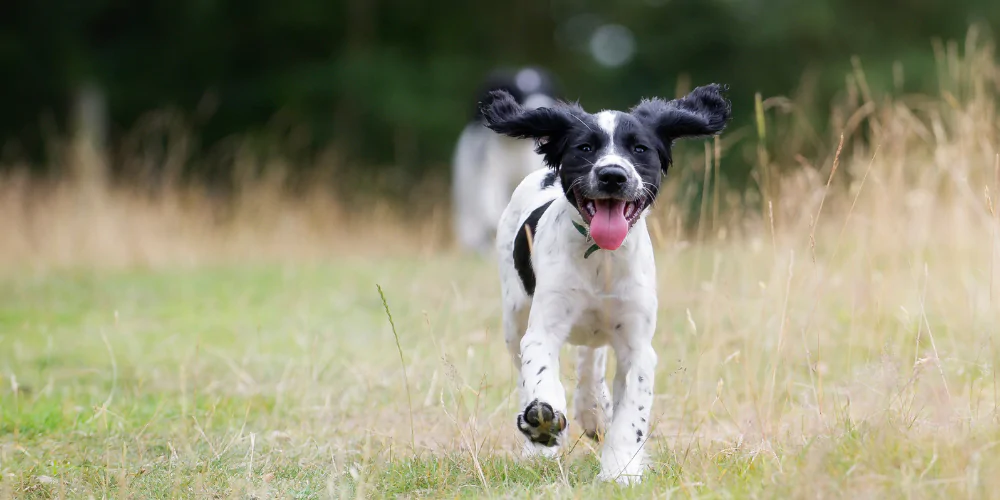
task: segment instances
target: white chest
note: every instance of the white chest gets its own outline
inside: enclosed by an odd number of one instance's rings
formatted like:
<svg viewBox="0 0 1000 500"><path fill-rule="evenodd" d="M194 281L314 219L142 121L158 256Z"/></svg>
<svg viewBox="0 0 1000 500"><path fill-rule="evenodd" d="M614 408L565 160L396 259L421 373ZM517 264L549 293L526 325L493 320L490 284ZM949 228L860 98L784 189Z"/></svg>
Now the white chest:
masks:
<svg viewBox="0 0 1000 500"><path fill-rule="evenodd" d="M627 334L624 318L641 309L647 314L650 301L655 301L656 292L653 265L641 265L634 254L631 259L623 259L599 251L590 257L585 264L577 264L571 277L567 276L567 282L573 283L569 299L577 306L578 313L575 317L567 341L572 344L595 347L614 343L614 338Z"/></svg>

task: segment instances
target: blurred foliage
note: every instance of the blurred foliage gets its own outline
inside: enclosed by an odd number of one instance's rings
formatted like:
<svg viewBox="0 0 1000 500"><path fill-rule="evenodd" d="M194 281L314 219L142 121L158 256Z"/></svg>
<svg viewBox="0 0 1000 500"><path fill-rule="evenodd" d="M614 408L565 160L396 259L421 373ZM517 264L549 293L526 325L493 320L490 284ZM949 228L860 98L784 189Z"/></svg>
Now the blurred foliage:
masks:
<svg viewBox="0 0 1000 500"><path fill-rule="evenodd" d="M752 124L755 92L768 96L798 94L812 103L803 116L823 136L831 100L851 70L851 55L859 56L872 89L934 90L934 60L932 38L961 39L972 22L994 27L1000 20L1000 3L995 0L811 0L625 0L621 1L567 0L489 2L388 0L145 0L34 0L0 4L0 94L4 101L0 124L3 158L44 159L48 139L66 135L74 88L93 81L108 94L112 149L153 109L177 110L197 140L190 151L192 165L232 137L251 137L291 158L310 157L321 151L335 151L339 165L388 166L412 179L445 172L454 141L470 114L476 88L484 74L497 65L541 64L556 73L568 99L580 99L588 109L630 107L640 96L667 95L713 80L731 84L737 126ZM634 37L635 56L617 68L599 65L588 48L594 29L609 24L625 26ZM730 177L739 178L753 159L735 155L724 163ZM905 79L892 79L895 62L901 63Z"/></svg>

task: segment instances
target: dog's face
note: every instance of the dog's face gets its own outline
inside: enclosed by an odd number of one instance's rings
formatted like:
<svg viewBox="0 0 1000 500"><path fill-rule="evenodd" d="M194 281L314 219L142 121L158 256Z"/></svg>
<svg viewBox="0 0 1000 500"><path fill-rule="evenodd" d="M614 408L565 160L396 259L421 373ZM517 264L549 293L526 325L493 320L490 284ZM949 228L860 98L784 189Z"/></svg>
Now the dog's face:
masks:
<svg viewBox="0 0 1000 500"><path fill-rule="evenodd" d="M685 97L669 101L659 99L643 100L629 112L605 111L595 114L586 113L579 105L560 103L550 107L526 109L505 91L494 91L482 109L491 130L513 137L536 139L538 152L549 166L557 171L567 198L579 211L597 245L608 250L618 249L629 230L656 198L662 178L671 163L671 146L676 139L715 135L723 130L731 114L731 105L722 94L727 88L714 84L697 88Z"/></svg>

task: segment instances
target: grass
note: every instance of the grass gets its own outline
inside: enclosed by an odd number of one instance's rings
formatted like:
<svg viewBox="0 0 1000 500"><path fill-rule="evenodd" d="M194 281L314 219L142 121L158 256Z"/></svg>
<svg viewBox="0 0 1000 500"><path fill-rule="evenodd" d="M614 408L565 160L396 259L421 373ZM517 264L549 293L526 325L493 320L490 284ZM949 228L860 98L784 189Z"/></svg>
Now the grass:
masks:
<svg viewBox="0 0 1000 500"><path fill-rule="evenodd" d="M0 498L263 498L454 497L635 498L680 496L719 498L1000 498L997 364L1000 317L996 193L1000 192L1000 127L995 114L1000 75L988 46L944 61L940 96L873 96L856 74L837 109L845 139L829 138L830 157L793 160L756 148L764 197L728 191L709 171L726 143L705 147L705 158L680 156L651 223L656 248L660 306L650 471L641 485L626 489L596 481L598 450L570 423L571 441L558 460L525 461L516 452L514 371L501 338L497 272L492 261L457 254L434 242L439 227L400 227L397 221L338 225L332 202L321 195L287 198L262 183L220 221L211 202L183 189L148 198L105 184L86 190L72 180L37 188L18 177L1 179L0 256ZM784 131L769 130L776 100L759 100L759 137L781 137ZM683 206L701 206L696 239L688 240L680 216ZM693 204L678 187L691 178L710 182L694 192L712 197ZM575 381L572 356L564 355L560 373L570 392Z"/></svg>
<svg viewBox="0 0 1000 500"><path fill-rule="evenodd" d="M712 248L712 266L690 279L698 246L660 253L661 306L653 471L646 483L629 491L596 482L596 452L574 426L572 450L561 462L525 463L515 455L511 366L498 333L497 283L490 263L447 254L423 261L357 259L321 265L245 265L184 270L45 272L7 277L0 293L0 365L4 374L0 396L0 453L3 494L23 498L107 496L162 497L190 496L314 498L357 495L460 496L643 497L670 491L684 496L955 495L989 496L995 483L997 425L991 321L969 317L953 300L956 277L931 275L934 290L895 285L863 291L854 274L826 292L815 333L802 331L814 300L803 282L787 294L786 257L768 269L774 256L763 250L746 257L738 246ZM393 334L374 283L384 283L410 373L417 444L411 448L409 407ZM915 344L923 322L916 317L921 293L928 293L927 323L933 327L945 379L940 379L934 359L926 342ZM779 349L777 338L783 309L791 324ZM572 366L564 361L563 380L573 381Z"/></svg>

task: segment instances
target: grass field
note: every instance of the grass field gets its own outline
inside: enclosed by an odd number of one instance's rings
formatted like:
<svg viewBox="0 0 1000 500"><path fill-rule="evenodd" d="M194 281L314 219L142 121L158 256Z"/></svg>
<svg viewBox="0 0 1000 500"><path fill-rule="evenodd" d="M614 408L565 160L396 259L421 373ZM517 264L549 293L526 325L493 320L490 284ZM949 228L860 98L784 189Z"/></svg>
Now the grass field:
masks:
<svg viewBox="0 0 1000 500"><path fill-rule="evenodd" d="M3 496L262 497L536 495L559 497L644 497L651 493L708 496L955 496L990 496L997 484L996 390L995 308L988 308L988 282L974 285L989 259L974 252L945 256L970 259L961 265L926 254L928 276L920 263L888 258L874 271L853 258L834 268L759 243L756 250L735 246L665 250L660 255L661 306L653 471L645 484L628 491L597 483L595 452L587 440L578 440L560 462L529 464L515 457L511 365L498 334L497 281L490 263L445 256L428 259L348 260L332 264L201 267L187 270L18 273L5 279L0 298L0 363L4 373L0 424ZM408 393L393 335L374 284L384 287L407 366ZM563 380L573 381L572 367L564 360Z"/></svg>
<svg viewBox="0 0 1000 500"><path fill-rule="evenodd" d="M696 235L684 235L669 189L652 219L660 288L651 469L642 484L628 489L597 482L597 450L571 421L571 442L558 460L529 462L517 456L515 375L499 331L498 279L493 261L461 256L429 243L440 227L399 237L399 226L383 225L348 245L321 201L257 200L269 210L245 209L226 228L213 227L206 206L184 196L149 201L117 192L54 187L38 202L16 178L4 182L0 248L0 498L190 498L473 497L612 498L686 497L733 498L1000 498L1000 424L997 413L1000 309L996 206L1000 128L995 111L1000 77L988 50L945 61L941 96L872 100L858 74L843 113L847 143L836 170L832 154L789 170L760 151L764 198L759 211L735 208L709 182ZM707 157L680 163L672 175L711 178L712 150ZM573 390L572 356L563 355L562 380ZM851 138L862 123L868 142Z"/></svg>

